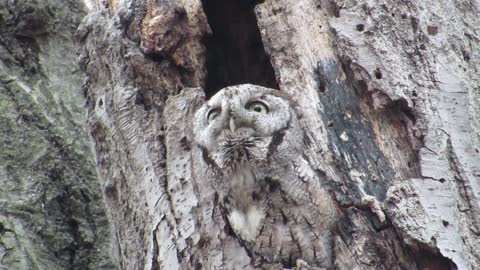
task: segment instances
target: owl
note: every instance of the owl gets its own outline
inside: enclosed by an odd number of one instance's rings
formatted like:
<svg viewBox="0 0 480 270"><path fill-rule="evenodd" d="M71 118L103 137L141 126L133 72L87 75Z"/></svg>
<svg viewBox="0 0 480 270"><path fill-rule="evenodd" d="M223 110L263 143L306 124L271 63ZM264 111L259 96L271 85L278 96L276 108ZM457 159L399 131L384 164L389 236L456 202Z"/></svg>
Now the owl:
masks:
<svg viewBox="0 0 480 270"><path fill-rule="evenodd" d="M252 258L257 262L276 265L280 264L287 269L304 262L312 267L327 268L332 266L331 233L335 218L335 209L332 199L321 184L319 172L312 169L304 157L305 144L304 133L300 126L298 116L290 98L277 90L246 84L223 88L203 105L195 114L194 125L195 142L201 151L203 160L212 170L215 176L211 183L220 201L220 205L231 229Z"/></svg>

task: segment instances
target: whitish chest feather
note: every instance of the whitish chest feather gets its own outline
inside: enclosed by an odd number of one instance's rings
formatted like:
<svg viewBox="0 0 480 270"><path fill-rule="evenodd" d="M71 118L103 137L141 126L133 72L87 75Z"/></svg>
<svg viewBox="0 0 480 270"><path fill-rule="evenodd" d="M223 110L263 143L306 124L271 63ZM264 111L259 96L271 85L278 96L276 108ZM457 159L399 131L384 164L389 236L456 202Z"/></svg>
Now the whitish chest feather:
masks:
<svg viewBox="0 0 480 270"><path fill-rule="evenodd" d="M242 239L249 241L253 241L257 235L261 225L265 217L265 213L260 204L252 198L252 194L256 192L258 188L258 183L256 183L254 175L251 168L248 166L237 170L225 180L230 183L229 193L230 207L229 205L230 210L228 216L229 221L232 228Z"/></svg>
<svg viewBox="0 0 480 270"><path fill-rule="evenodd" d="M243 239L247 241L254 241L259 233L265 214L263 210L259 207L255 206L252 206L244 212L239 209L235 209L229 214L228 218L231 226L234 231L238 235Z"/></svg>

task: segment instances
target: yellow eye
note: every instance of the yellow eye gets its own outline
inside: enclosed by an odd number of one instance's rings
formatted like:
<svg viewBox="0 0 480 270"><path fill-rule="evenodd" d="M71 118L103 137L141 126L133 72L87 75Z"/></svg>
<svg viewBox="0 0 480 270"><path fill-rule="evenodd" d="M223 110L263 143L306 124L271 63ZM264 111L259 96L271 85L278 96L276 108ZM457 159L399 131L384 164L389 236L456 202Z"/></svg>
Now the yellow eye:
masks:
<svg viewBox="0 0 480 270"><path fill-rule="evenodd" d="M216 108L215 109L211 109L207 114L207 119L209 125L216 117L220 115L220 109Z"/></svg>
<svg viewBox="0 0 480 270"><path fill-rule="evenodd" d="M267 105L262 102L258 101L254 101L254 102L249 103L247 107L248 109L248 110L263 114L267 114L268 113L268 109Z"/></svg>

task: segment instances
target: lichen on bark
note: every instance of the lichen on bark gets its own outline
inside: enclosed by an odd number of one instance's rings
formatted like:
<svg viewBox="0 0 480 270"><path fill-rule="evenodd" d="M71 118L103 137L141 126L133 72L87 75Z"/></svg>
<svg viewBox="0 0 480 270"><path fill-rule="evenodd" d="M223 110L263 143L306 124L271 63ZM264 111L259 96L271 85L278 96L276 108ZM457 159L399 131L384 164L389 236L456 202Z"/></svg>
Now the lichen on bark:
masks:
<svg viewBox="0 0 480 270"><path fill-rule="evenodd" d="M1 1L0 6L0 216L0 266L10 269L114 269L115 265L111 252L111 235L96 171L91 142L85 124L85 101L82 91L82 84L85 77L78 67L77 55L73 37L78 25L85 14L83 4L78 1L30 1Z"/></svg>

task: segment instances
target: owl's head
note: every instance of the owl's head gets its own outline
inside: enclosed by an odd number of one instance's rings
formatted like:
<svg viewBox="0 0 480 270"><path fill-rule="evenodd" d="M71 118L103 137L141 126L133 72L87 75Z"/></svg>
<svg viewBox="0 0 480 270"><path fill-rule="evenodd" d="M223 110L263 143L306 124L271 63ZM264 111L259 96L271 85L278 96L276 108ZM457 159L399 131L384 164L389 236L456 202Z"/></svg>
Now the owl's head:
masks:
<svg viewBox="0 0 480 270"><path fill-rule="evenodd" d="M196 143L201 147L220 168L233 167L238 164L247 162L256 163L266 160L280 148L299 149L302 141L302 134L295 111L292 106L290 99L276 90L248 84L243 84L222 89L202 106L195 115L194 127Z"/></svg>

